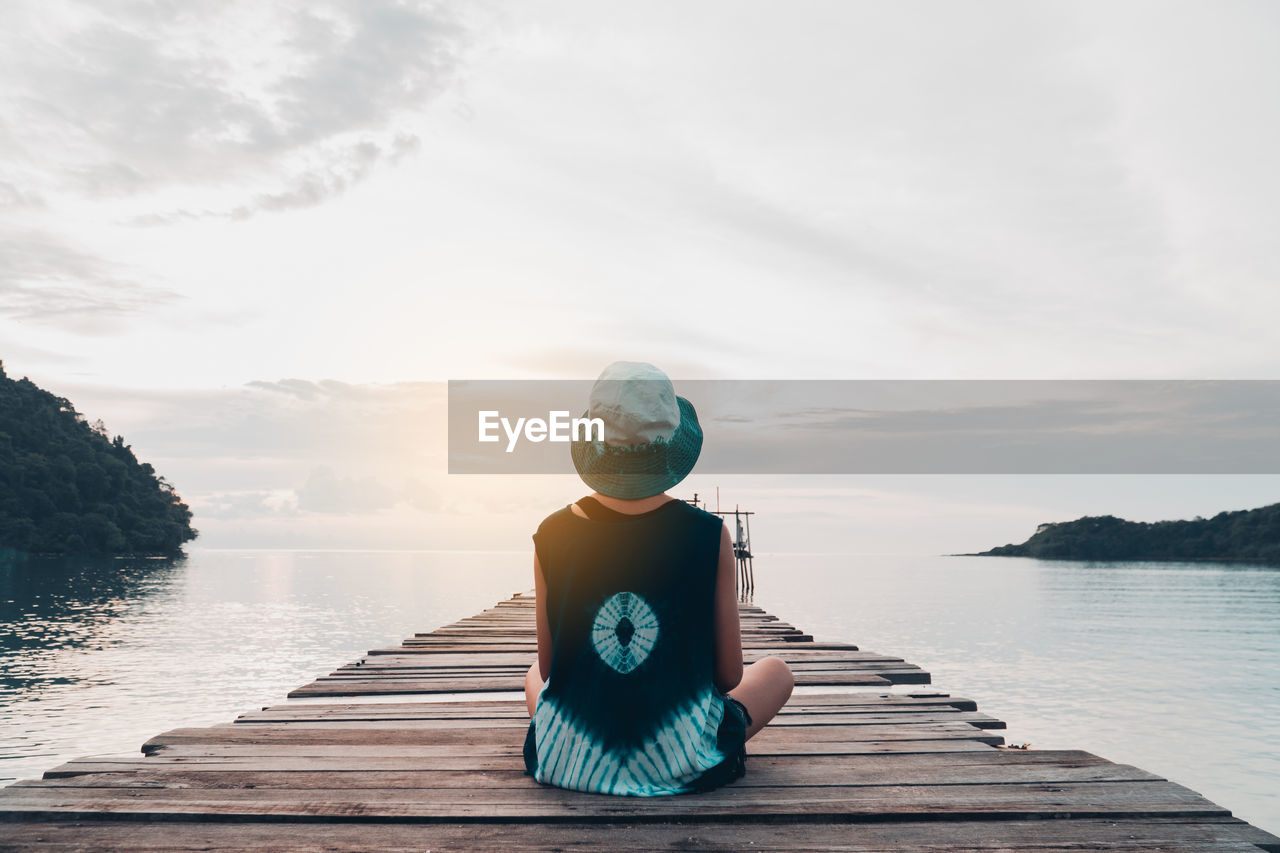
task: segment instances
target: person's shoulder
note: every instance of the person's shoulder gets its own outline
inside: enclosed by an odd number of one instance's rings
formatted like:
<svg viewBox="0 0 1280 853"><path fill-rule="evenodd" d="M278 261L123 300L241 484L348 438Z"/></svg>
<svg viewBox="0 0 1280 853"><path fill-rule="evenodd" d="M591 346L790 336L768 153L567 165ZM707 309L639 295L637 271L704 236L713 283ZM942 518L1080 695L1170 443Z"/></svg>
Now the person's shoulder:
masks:
<svg viewBox="0 0 1280 853"><path fill-rule="evenodd" d="M687 501L677 499L684 507L684 513L689 517L704 525L719 527L723 526L724 523L720 516L695 506L691 503Z"/></svg>
<svg viewBox="0 0 1280 853"><path fill-rule="evenodd" d="M563 523L565 519L573 514L568 504L560 507L545 517L538 525L537 530L540 532L550 528L556 527Z"/></svg>

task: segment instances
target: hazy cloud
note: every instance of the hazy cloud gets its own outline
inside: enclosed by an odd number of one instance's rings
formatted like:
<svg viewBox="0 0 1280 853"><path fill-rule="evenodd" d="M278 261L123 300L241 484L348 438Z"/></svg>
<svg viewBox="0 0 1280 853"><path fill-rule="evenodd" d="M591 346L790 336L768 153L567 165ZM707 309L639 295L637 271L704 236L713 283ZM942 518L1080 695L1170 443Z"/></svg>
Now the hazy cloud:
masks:
<svg viewBox="0 0 1280 853"><path fill-rule="evenodd" d="M252 520L267 517L288 517L297 515L298 496L289 489L265 489L207 493L191 492L187 502L194 508L199 518L226 520Z"/></svg>
<svg viewBox="0 0 1280 853"><path fill-rule="evenodd" d="M202 210L180 209L166 213L154 213L136 217L130 222L140 225L159 225L207 219L245 220L260 212L273 212L315 206L343 193L363 180L381 163L394 163L420 147L420 139L412 134L402 133L385 145L366 140L342 148L335 153L323 152L312 158L315 163L285 180L279 190L258 193L248 202L220 210L206 209Z"/></svg>
<svg viewBox="0 0 1280 853"><path fill-rule="evenodd" d="M39 193L29 190L24 190L10 182L0 180L0 208L39 208L45 206L45 201Z"/></svg>
<svg viewBox="0 0 1280 853"><path fill-rule="evenodd" d="M170 290L143 284L133 279L116 265L76 249L50 234L32 230L6 229L0 226L0 316L50 325L81 334L103 334L116 331L125 317L176 301L182 297Z"/></svg>
<svg viewBox="0 0 1280 853"><path fill-rule="evenodd" d="M354 477L339 476L326 464L312 469L305 484L297 492L297 508L307 511L338 513L366 512L392 507L400 500L397 491L372 476Z"/></svg>
<svg viewBox="0 0 1280 853"><path fill-rule="evenodd" d="M350 146L329 161L309 169L292 178L286 187L278 191L257 194L251 203L235 207L227 214L230 219L245 219L260 211L271 212L317 205L334 196L339 195L369 175L377 164L384 160L394 162L420 146L420 140L412 134L402 134L385 147L370 141L364 141Z"/></svg>
<svg viewBox="0 0 1280 853"><path fill-rule="evenodd" d="M81 357L39 347L28 346L10 341L6 341L3 346L3 351L0 355L0 362L5 358L16 356L29 362L60 365L81 365L86 361Z"/></svg>
<svg viewBox="0 0 1280 853"><path fill-rule="evenodd" d="M124 223L157 225L207 219L244 220L256 215L319 205L366 179L380 164L392 164L419 148L419 138L400 124L454 81L468 37L452 8L439 3L375 0L269 4L246 2L119 2L106 6L80 0L33 0L0 5L0 316L92 335L121 331L125 320L177 299L171 286L107 260L82 244L86 208L130 199L157 212L125 214ZM216 202L198 207L205 195Z"/></svg>
<svg viewBox="0 0 1280 853"><path fill-rule="evenodd" d="M121 434L139 458L154 465L192 507L203 536L198 544L244 544L253 524L268 523L275 532L274 542L326 541L325 524L337 523L350 539L375 547L392 544L425 547L439 545L432 519L468 513L468 525L486 514L516 512L531 518L547 506L545 482L509 483L492 495L493 485L478 477L450 483L445 471L445 383L354 384L328 380L285 379L247 383L238 387L191 389L144 389L67 384L48 387L52 392L67 396L89 420L103 419L111 434Z"/></svg>
<svg viewBox="0 0 1280 853"><path fill-rule="evenodd" d="M1275 7L1255 2L987 3L981 15L960 4L809 3L596 4L579 1L437 5L399 3L28 0L0 7L0 216L117 263L108 276L188 294L187 310L239 312L241 345L228 352L221 327L180 329L160 315L138 332L190 359L160 359L122 339L90 352L102 381L218 384L264 374L395 378L512 372L590 376L614 357L642 358L688 376L1270 376L1278 363L1270 320L1280 309L1274 234L1280 229L1280 121ZM43 328L24 341L53 350L67 343Z"/></svg>
<svg viewBox="0 0 1280 853"><path fill-rule="evenodd" d="M329 379L315 381L291 378L271 381L263 380L253 380L244 384L247 388L321 404L335 404L347 401L361 401L380 404L384 406L397 407L409 401L415 406L436 398L439 394L438 386L432 383L395 383L382 385L350 383Z"/></svg>
<svg viewBox="0 0 1280 853"><path fill-rule="evenodd" d="M121 3L104 10L86 2L8 4L0 17L0 68L4 73L0 91L8 103L8 133L0 138L0 154L36 166L36 180L89 195L127 195L167 183L204 184L231 181L277 182L281 173L297 172L283 187L261 193L253 207L313 203L366 174L374 161L403 155L407 136L392 126L407 113L419 109L454 80L467 37L456 15L444 4L387 0L296 4L214 3Z"/></svg>

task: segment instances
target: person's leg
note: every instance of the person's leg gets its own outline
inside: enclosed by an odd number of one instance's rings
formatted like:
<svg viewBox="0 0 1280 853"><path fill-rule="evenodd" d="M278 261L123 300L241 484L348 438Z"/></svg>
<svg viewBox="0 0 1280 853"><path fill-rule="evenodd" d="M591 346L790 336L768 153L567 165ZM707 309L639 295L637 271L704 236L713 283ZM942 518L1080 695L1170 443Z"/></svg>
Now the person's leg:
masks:
<svg viewBox="0 0 1280 853"><path fill-rule="evenodd" d="M752 720L746 735L748 740L761 730L778 712L790 698L794 684L794 678L789 666L781 658L768 656L745 667L741 682L729 692L731 696L744 704Z"/></svg>
<svg viewBox="0 0 1280 853"><path fill-rule="evenodd" d="M526 674L525 685L525 689L529 715L532 719L536 710L536 704L537 698L543 687L544 682L540 675L538 663L536 660Z"/></svg>

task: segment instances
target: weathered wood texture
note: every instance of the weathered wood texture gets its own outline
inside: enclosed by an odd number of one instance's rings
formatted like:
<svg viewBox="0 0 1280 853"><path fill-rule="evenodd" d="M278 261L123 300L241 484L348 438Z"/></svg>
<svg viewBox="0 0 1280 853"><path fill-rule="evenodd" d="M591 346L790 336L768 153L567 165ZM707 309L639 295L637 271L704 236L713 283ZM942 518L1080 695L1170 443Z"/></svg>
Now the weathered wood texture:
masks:
<svg viewBox="0 0 1280 853"><path fill-rule="evenodd" d="M1198 793L1141 769L1077 750L1003 749L1002 721L978 711L975 701L935 691L797 693L779 716L748 745L748 776L707 794L651 798L608 797L543 787L524 774L521 749L529 715L522 699L360 702L366 696L522 690L524 673L535 657L531 595L521 593L480 614L366 656L288 694L333 700L286 703L244 713L228 724L167 730L144 742L140 754L86 755L0 790L0 850L452 850L456 849L982 851L1280 851L1280 839L1237 819ZM800 685L928 684L929 674L902 660L841 643L820 643L754 606L741 605L746 661L773 654L789 661Z"/></svg>

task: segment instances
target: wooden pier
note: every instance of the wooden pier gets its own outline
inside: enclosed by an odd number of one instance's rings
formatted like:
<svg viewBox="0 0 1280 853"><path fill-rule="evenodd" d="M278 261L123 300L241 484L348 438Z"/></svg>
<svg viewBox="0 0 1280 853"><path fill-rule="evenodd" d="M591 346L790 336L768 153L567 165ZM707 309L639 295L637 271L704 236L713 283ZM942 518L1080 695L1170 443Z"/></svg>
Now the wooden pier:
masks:
<svg viewBox="0 0 1280 853"><path fill-rule="evenodd" d="M172 729L147 740L138 754L87 755L0 790L0 850L449 850L453 849L983 851L1280 851L1280 838L1252 826L1184 786L1080 750L1015 750L1004 746L1004 723L977 710L975 701L911 685L928 685L929 673L900 659L843 643L818 641L750 604L740 605L746 661L781 655L796 672L797 691L780 715L748 745L747 776L712 793L651 798L612 797L543 787L524 774L521 749L529 718L523 697L482 695L519 690L536 653L532 596L521 593L475 616L369 654L287 694L296 701L262 708L217 726Z"/></svg>

